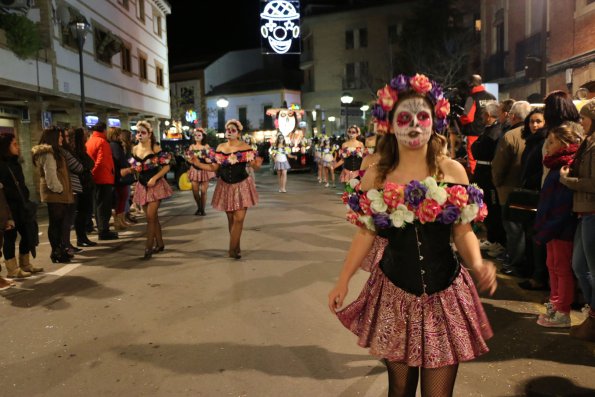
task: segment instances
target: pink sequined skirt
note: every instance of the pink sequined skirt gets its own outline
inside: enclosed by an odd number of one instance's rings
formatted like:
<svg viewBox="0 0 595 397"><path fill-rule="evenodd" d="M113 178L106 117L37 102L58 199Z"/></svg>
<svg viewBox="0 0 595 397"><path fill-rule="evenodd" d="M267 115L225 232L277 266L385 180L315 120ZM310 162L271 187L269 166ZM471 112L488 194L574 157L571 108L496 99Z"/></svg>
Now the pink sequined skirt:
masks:
<svg viewBox="0 0 595 397"><path fill-rule="evenodd" d="M352 171L345 169L343 169L340 175L340 181L343 182L349 182L350 180L359 176L359 172L358 170Z"/></svg>
<svg viewBox="0 0 595 397"><path fill-rule="evenodd" d="M215 172L197 169L194 167L190 166L189 170L188 171L188 177L191 182L206 182L212 179L216 178L216 176Z"/></svg>
<svg viewBox="0 0 595 397"><path fill-rule="evenodd" d="M447 289L427 296L418 297L395 286L384 274L378 265L387 242L382 238L377 237L371 251L362 264L363 269L369 268L371 274L358 298L342 310L337 313L339 320L358 337L358 345L369 349L372 355L392 361L404 363L413 367L436 368L471 360L489 351L486 342L493 334L470 275L465 268L461 268L460 274Z"/></svg>
<svg viewBox="0 0 595 397"><path fill-rule="evenodd" d="M219 178L213 194L212 203L213 208L220 211L234 211L255 206L258 202L258 194L252 177L249 177L238 183L228 184Z"/></svg>
<svg viewBox="0 0 595 397"><path fill-rule="evenodd" d="M147 187L138 182L136 183L134 196L133 198L133 202L142 206L143 206L149 203L164 199L170 197L173 193L171 188L167 181L161 177L153 187Z"/></svg>

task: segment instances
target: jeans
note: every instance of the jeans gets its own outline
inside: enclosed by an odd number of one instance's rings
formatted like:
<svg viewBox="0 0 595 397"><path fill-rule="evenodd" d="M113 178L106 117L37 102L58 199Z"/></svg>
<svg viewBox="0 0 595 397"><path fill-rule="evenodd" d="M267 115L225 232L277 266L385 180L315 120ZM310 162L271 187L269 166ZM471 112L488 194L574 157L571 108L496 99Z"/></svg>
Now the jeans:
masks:
<svg viewBox="0 0 595 397"><path fill-rule="evenodd" d="M590 306L591 310L595 310L595 289L594 285L595 269L595 215L582 215L579 219L574 239L574 246L572 262L572 267L577 278L584 297L586 301Z"/></svg>
<svg viewBox="0 0 595 397"><path fill-rule="evenodd" d="M113 185L101 184L97 184L95 188L95 211L97 223L98 234L101 236L109 232L109 221L111 217L113 190Z"/></svg>

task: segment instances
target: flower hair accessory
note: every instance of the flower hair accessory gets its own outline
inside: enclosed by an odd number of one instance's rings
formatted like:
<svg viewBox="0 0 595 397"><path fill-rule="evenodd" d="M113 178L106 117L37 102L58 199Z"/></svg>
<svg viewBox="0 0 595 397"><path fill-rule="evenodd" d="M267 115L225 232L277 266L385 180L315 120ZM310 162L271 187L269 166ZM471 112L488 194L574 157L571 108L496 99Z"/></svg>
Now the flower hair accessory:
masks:
<svg viewBox="0 0 595 397"><path fill-rule="evenodd" d="M229 119L225 124L225 126L226 130L229 126L231 124L235 125L239 132L243 130L243 126L239 120L233 119Z"/></svg>
<svg viewBox="0 0 595 397"><path fill-rule="evenodd" d="M377 99L376 103L373 107L372 113L376 127L376 131L380 134L388 133L391 129L389 115L398 100L399 95L411 92L424 96L431 102L434 108L435 117L434 122L434 129L438 132L442 132L448 124L447 117L450 112L450 103L444 96L443 91L440 85L423 74L417 74L411 77L400 74L392 79L389 83L377 91Z"/></svg>

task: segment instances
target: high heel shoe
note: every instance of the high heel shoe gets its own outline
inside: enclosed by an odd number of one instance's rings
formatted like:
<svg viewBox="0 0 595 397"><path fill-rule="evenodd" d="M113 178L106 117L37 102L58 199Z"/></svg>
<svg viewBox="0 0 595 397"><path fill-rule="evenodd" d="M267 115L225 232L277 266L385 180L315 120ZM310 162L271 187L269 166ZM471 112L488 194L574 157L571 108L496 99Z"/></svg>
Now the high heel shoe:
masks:
<svg viewBox="0 0 595 397"><path fill-rule="evenodd" d="M69 263L70 261L70 257L63 251L55 251L57 252L53 252L50 256L52 263Z"/></svg>
<svg viewBox="0 0 595 397"><path fill-rule="evenodd" d="M164 245L160 246L155 246L152 251L154 254L157 253L164 251Z"/></svg>
<svg viewBox="0 0 595 397"><path fill-rule="evenodd" d="M142 258L143 260L147 260L151 259L153 253L153 249L145 249L144 252L144 256Z"/></svg>
<svg viewBox="0 0 595 397"><path fill-rule="evenodd" d="M241 256L239 252L235 250L230 250L229 253L229 257L237 260L241 258Z"/></svg>

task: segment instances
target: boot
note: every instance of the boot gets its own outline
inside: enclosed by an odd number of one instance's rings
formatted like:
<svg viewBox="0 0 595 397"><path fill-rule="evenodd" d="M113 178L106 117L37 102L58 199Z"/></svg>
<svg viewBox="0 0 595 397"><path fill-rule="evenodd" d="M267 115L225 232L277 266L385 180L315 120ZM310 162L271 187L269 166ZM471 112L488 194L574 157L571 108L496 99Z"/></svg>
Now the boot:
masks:
<svg viewBox="0 0 595 397"><path fill-rule="evenodd" d="M138 220L129 212L125 214L125 220L130 224L134 224L138 223Z"/></svg>
<svg viewBox="0 0 595 397"><path fill-rule="evenodd" d="M572 326L570 330L570 336L574 338L592 342L595 342L595 317L589 315L583 323L577 326Z"/></svg>
<svg viewBox="0 0 595 397"><path fill-rule="evenodd" d="M20 279L32 276L30 272L25 271L18 266L16 258L12 258L4 261L5 265L7 269L7 278Z"/></svg>
<svg viewBox="0 0 595 397"><path fill-rule="evenodd" d="M114 227L117 231L121 231L125 230L128 226L128 225L123 219L124 215L123 213L121 214L116 214L114 217Z"/></svg>
<svg viewBox="0 0 595 397"><path fill-rule="evenodd" d="M30 263L30 254L28 253L26 254L20 254L19 257L19 265L22 270L26 272L34 274L37 273L42 272L45 270L43 268L39 268Z"/></svg>

